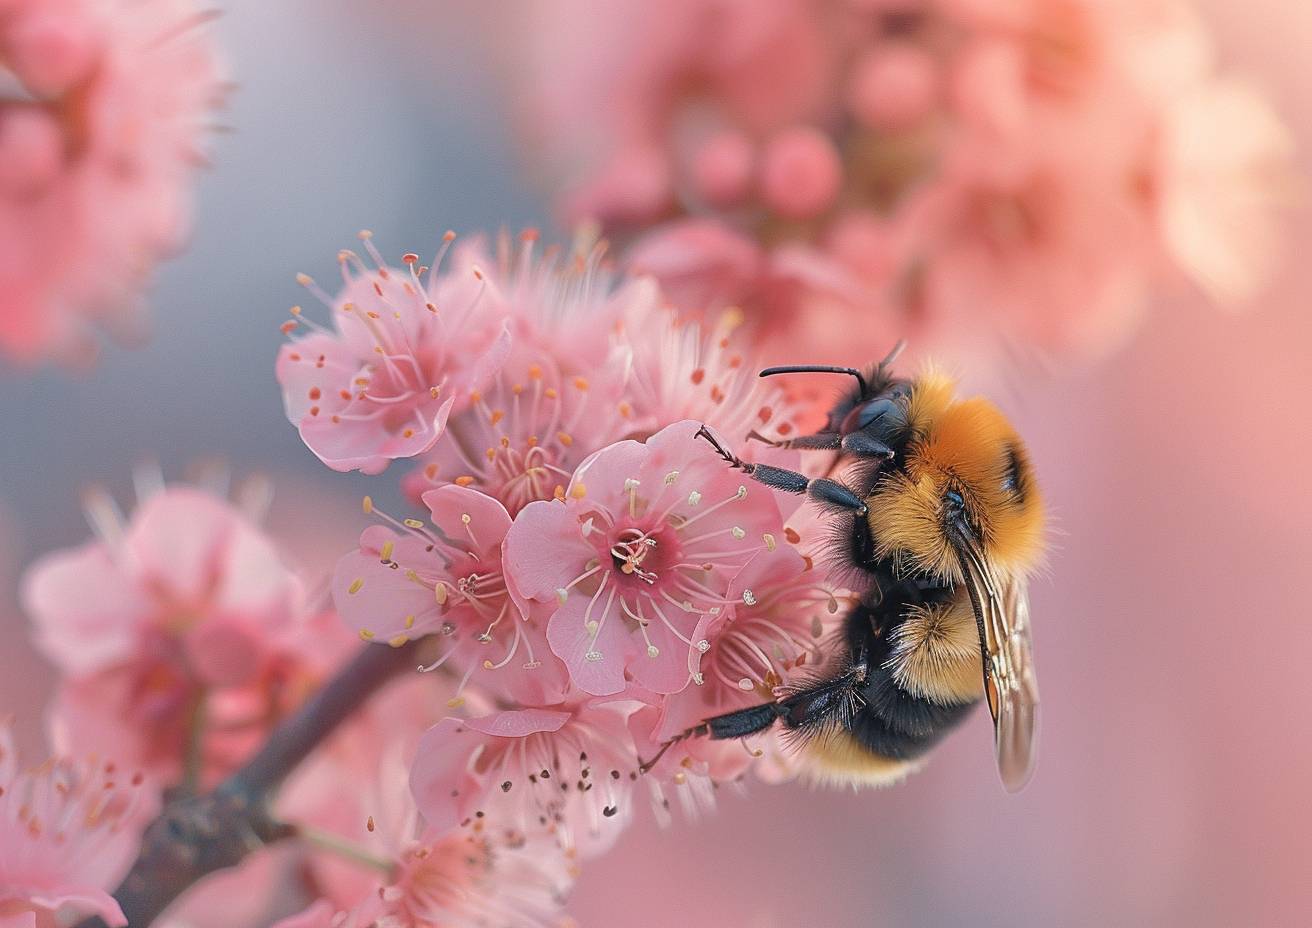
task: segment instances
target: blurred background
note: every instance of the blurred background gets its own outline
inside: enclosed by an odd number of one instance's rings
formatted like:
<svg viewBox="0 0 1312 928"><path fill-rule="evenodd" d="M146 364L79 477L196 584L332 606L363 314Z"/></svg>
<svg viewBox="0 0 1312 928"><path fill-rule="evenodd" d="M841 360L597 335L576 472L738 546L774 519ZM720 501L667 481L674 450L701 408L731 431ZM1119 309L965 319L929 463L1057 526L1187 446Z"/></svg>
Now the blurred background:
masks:
<svg viewBox="0 0 1312 928"><path fill-rule="evenodd" d="M1312 492L1305 471L1312 454L1312 325L1301 253L1312 241L1312 220L1301 206L1290 213L1290 254L1265 296L1243 314L1225 314L1183 296L1157 301L1138 335L1106 360L1014 376L1000 399L1028 440L1058 528L1050 573L1032 592L1044 710L1039 772L1022 795L1006 796L993 774L989 727L982 712L940 749L924 772L894 790L853 793L752 785L704 821L660 829L645 819L609 855L586 865L569 907L583 926L990 925L1307 925L1312 908L1307 862L1312 851L1312 747L1303 718L1312 680L1301 659L1312 651L1312 629L1299 573L1312 558ZM537 225L563 235L515 148L511 95L497 77L498 23L472 4L287 0L228 4L217 27L238 88L200 189L192 245L157 280L153 342L144 349L107 348L96 369L80 375L57 369L0 374L0 606L6 638L0 657L0 705L25 720L24 740L35 751L51 674L27 645L14 589L21 567L43 552L85 539L79 490L98 481L129 502L132 466L153 457L175 478L200 459L223 458L238 475L259 471L275 480L274 529L319 519L325 530L292 557L325 567L355 540L358 495L370 480L328 472L307 450L284 418L272 366L286 307L301 298L294 271L331 277L336 252L370 227L386 252L429 251L441 233ZM1312 147L1312 99L1306 93L1306 50L1312 47L1312 10L1275 0L1203 2L1223 63L1259 80L1294 131L1304 174Z"/></svg>

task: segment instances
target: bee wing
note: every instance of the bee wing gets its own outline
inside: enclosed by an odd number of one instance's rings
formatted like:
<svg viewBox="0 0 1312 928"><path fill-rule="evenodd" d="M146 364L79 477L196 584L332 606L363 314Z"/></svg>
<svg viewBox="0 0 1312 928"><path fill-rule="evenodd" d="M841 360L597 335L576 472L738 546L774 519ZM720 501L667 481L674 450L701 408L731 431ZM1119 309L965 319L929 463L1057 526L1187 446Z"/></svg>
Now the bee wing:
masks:
<svg viewBox="0 0 1312 928"><path fill-rule="evenodd" d="M1003 585L1000 607L996 613L1000 617L998 641L989 643L991 657L995 647L1005 659L1001 661L989 660L1001 668L992 672L993 686L989 696L995 725L995 746L998 769L1005 786L1010 792L1018 791L1029 781L1036 760L1039 698L1035 675L1027 589L1021 580L1012 580Z"/></svg>
<svg viewBox="0 0 1312 928"><path fill-rule="evenodd" d="M1015 577L999 582L976 547L965 547L965 575L980 626L985 690L995 729L995 751L999 772L1006 790L1019 791L1027 782L1032 772L1036 756L1039 699L1034 668L1027 590L1023 581Z"/></svg>

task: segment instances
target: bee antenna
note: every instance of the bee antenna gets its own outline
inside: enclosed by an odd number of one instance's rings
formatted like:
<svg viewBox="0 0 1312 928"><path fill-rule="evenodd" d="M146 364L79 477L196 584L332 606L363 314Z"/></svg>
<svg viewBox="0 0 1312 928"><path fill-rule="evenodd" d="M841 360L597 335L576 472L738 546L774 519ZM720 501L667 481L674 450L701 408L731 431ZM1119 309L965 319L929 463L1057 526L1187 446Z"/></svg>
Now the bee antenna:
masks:
<svg viewBox="0 0 1312 928"><path fill-rule="evenodd" d="M906 347L907 343L905 339L899 339L892 348L888 354L879 364L880 369L890 366L900 355Z"/></svg>
<svg viewBox="0 0 1312 928"><path fill-rule="evenodd" d="M798 373L834 373L851 375L857 379L863 395L869 391L863 374L855 368L819 365L795 365L787 366L771 367L763 370L758 374L762 378L779 374Z"/></svg>

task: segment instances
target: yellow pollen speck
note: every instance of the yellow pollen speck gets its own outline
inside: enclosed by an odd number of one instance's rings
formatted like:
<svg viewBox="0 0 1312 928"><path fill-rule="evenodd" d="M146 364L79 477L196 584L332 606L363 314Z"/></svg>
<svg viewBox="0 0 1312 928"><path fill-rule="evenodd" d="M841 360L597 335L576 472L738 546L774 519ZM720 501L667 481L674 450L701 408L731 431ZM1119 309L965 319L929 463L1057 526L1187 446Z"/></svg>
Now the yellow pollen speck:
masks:
<svg viewBox="0 0 1312 928"><path fill-rule="evenodd" d="M493 669L494 665L492 661L485 659L483 663L483 667L485 670L489 670Z"/></svg>
<svg viewBox="0 0 1312 928"><path fill-rule="evenodd" d="M373 511L373 502L371 497L367 495L363 497L362 503L362 507L365 514L371 514Z"/></svg>
<svg viewBox="0 0 1312 928"><path fill-rule="evenodd" d="M493 410L490 417L491 424L495 426L504 419L506 413L502 410Z"/></svg>
<svg viewBox="0 0 1312 928"><path fill-rule="evenodd" d="M486 458L490 461L495 460L497 454L496 449L491 447L485 450L485 454Z"/></svg>
<svg viewBox="0 0 1312 928"><path fill-rule="evenodd" d="M554 499L563 501L565 498L564 486L557 484L554 489L553 494Z"/></svg>
<svg viewBox="0 0 1312 928"><path fill-rule="evenodd" d="M362 588L364 582L362 578L356 578L350 585L348 588L348 593L354 595Z"/></svg>
<svg viewBox="0 0 1312 928"><path fill-rule="evenodd" d="M394 648L399 648L408 642L408 636L402 634L392 637L388 642L389 645Z"/></svg>
<svg viewBox="0 0 1312 928"><path fill-rule="evenodd" d="M471 516L467 513L463 513L461 516L461 520L463 524L468 525L471 523Z"/></svg>
<svg viewBox="0 0 1312 928"><path fill-rule="evenodd" d="M298 273L295 278L298 284L305 286L311 285L314 281L309 275L302 273Z"/></svg>
<svg viewBox="0 0 1312 928"><path fill-rule="evenodd" d="M439 396L440 392L440 387L434 386L430 388L430 396L435 399Z"/></svg>
<svg viewBox="0 0 1312 928"><path fill-rule="evenodd" d="M405 525L411 528L418 529L423 528L423 522L419 520L411 518L403 520Z"/></svg>
<svg viewBox="0 0 1312 928"><path fill-rule="evenodd" d="M464 705L465 699L461 696L455 696L446 702L447 707L453 709L459 708Z"/></svg>
<svg viewBox="0 0 1312 928"><path fill-rule="evenodd" d="M359 636L363 641L368 641L374 638L374 632L367 629L361 629L359 632Z"/></svg>
<svg viewBox="0 0 1312 928"><path fill-rule="evenodd" d="M679 471L675 470L666 474L664 478L664 483L667 485L671 485L676 482L679 476Z"/></svg>
<svg viewBox="0 0 1312 928"><path fill-rule="evenodd" d="M471 390L470 395L470 403L477 403L481 401L481 392L477 390Z"/></svg>
<svg viewBox="0 0 1312 928"><path fill-rule="evenodd" d="M380 554L383 561L390 561L394 548L394 541L388 540L382 547Z"/></svg>
<svg viewBox="0 0 1312 928"><path fill-rule="evenodd" d="M555 388L547 388L544 392L544 396L549 399L553 400L557 398L558 394Z"/></svg>
<svg viewBox="0 0 1312 928"><path fill-rule="evenodd" d="M404 626L406 629L410 629L414 626L416 619L414 615L407 615L404 622Z"/></svg>
<svg viewBox="0 0 1312 928"><path fill-rule="evenodd" d="M777 547L777 542L773 534L769 533L763 533L763 539L768 551L775 551Z"/></svg>
<svg viewBox="0 0 1312 928"><path fill-rule="evenodd" d="M413 429L406 428L402 433L403 437L407 439L412 438L415 434Z"/></svg>
<svg viewBox="0 0 1312 928"><path fill-rule="evenodd" d="M468 475L460 476L454 481L456 485L463 487L467 487L475 482L475 478Z"/></svg>
<svg viewBox="0 0 1312 928"><path fill-rule="evenodd" d="M589 383L584 377L575 377L572 384L580 391L586 391L589 387Z"/></svg>
<svg viewBox="0 0 1312 928"><path fill-rule="evenodd" d="M543 375L542 369L538 364L533 364L528 369L528 378L535 380L540 380Z"/></svg>
<svg viewBox="0 0 1312 928"><path fill-rule="evenodd" d="M444 605L446 603L448 595L445 583L440 582L435 586L434 593L436 602L440 605Z"/></svg>
<svg viewBox="0 0 1312 928"><path fill-rule="evenodd" d="M570 489L569 494L573 499L583 499L586 495L586 485L581 481L576 481Z"/></svg>
<svg viewBox="0 0 1312 928"><path fill-rule="evenodd" d="M632 414L632 406L627 402L621 402L618 407L618 411L622 418L629 419Z"/></svg>
<svg viewBox="0 0 1312 928"><path fill-rule="evenodd" d="M731 529L731 533L734 538L740 540L744 538L746 533L741 527L735 526Z"/></svg>
<svg viewBox="0 0 1312 928"><path fill-rule="evenodd" d="M573 438L567 433L562 431L557 433L557 438L562 445L566 447L572 446L573 442Z"/></svg>

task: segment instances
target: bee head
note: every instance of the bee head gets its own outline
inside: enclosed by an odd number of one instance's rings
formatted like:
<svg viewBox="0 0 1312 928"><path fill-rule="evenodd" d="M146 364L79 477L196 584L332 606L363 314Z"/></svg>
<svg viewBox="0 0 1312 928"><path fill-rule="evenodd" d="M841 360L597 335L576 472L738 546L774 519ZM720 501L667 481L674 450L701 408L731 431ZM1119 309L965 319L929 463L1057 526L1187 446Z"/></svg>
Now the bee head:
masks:
<svg viewBox="0 0 1312 928"><path fill-rule="evenodd" d="M932 374L916 382L909 406L909 423L914 437L907 449L904 467L880 480L870 501L870 525L880 556L890 556L904 568L960 581L963 577L962 549L976 550L998 575L1023 575L1035 567L1042 553L1044 509L1023 442L1000 410L983 398L954 400L952 382Z"/></svg>

